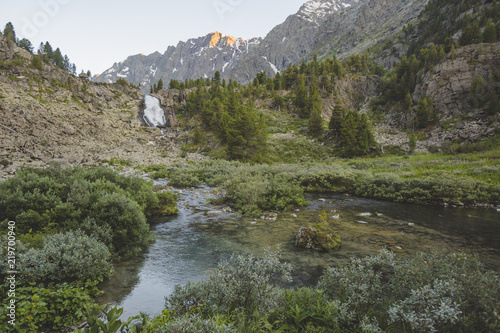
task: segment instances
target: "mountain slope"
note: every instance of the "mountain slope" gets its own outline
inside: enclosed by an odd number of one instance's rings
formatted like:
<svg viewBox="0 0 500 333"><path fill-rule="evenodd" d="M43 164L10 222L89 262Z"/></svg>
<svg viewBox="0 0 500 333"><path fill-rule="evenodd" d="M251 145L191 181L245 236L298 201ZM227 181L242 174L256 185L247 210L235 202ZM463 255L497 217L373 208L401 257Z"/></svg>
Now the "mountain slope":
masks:
<svg viewBox="0 0 500 333"><path fill-rule="evenodd" d="M308 2L295 14L288 17L285 22L274 28L259 45L242 61L233 70L230 77L241 82L249 82L259 71L264 70L269 74L276 74L269 70L268 61L275 65L278 70L282 71L291 65L310 60L316 55L320 58L335 54L341 58L360 53L401 31L404 25L416 19L428 0L352 0L348 1L330 0L314 0ZM390 68L399 59L390 54L379 62Z"/></svg>
<svg viewBox="0 0 500 333"><path fill-rule="evenodd" d="M114 65L100 75L94 78L94 81L111 83L122 78L133 84L140 84L143 92L149 91L149 87L156 83L161 79L167 84L172 79L182 81L186 79L211 78L217 70L223 75L228 72L257 45L261 42L259 38L247 40L215 32L199 38L190 39L186 42L179 42L176 47L172 46L168 47L164 54L157 52L147 56L141 55L130 56L125 60Z"/></svg>

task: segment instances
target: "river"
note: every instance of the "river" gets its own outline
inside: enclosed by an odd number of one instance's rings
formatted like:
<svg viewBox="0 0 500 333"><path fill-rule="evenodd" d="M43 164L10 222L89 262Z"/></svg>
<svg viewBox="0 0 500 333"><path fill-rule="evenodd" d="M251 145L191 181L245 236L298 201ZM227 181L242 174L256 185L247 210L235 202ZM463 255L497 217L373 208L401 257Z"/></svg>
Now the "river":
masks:
<svg viewBox="0 0 500 333"><path fill-rule="evenodd" d="M176 284L202 279L221 262L229 258L233 253L259 255L263 253L265 247L281 244L282 258L293 266L293 286L314 285L326 267L348 261L350 257L375 254L382 248L390 249L403 258L419 252L439 251L452 252L464 252L478 254L481 261L490 269L500 271L500 213L493 209L473 209L402 204L354 197L340 194L307 194L308 206L297 211L281 213L275 222L245 217L230 212L220 212L222 207L213 207L206 199L215 197L215 192L206 185L195 189L180 190L179 212L177 216L152 220L156 240L142 256L131 261L115 264L115 275L101 286L105 292L99 301L115 303L124 308L123 318L144 312L153 315L161 313L165 303L164 297L170 294ZM320 252L296 249L294 245L295 237L300 227L316 224L323 210L327 213L329 224L340 234L343 244L338 252Z"/></svg>

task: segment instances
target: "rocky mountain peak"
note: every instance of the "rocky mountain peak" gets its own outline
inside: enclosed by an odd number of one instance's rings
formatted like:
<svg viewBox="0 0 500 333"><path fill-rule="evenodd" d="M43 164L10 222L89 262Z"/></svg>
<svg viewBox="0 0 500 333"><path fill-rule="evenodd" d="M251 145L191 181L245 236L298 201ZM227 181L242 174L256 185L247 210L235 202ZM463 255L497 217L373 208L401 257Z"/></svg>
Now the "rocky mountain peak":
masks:
<svg viewBox="0 0 500 333"><path fill-rule="evenodd" d="M312 0L305 3L300 9L297 14L297 17L305 20L311 22L319 23L318 21L323 19L328 16L338 11L352 6L353 4L358 2L358 0Z"/></svg>

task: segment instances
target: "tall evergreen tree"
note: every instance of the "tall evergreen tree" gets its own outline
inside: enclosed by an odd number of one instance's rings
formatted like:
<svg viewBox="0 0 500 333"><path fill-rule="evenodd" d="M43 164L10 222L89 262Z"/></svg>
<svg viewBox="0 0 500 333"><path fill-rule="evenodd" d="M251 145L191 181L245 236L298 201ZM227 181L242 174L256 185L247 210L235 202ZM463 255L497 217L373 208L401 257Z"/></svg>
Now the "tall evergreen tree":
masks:
<svg viewBox="0 0 500 333"><path fill-rule="evenodd" d="M306 118L310 115L309 110L306 110L308 99L307 88L305 82L305 76L300 74L299 78L299 82L296 87L295 92L295 98L294 103L297 110L298 115L302 118Z"/></svg>
<svg viewBox="0 0 500 333"><path fill-rule="evenodd" d="M312 110L311 117L309 120L309 131L311 135L312 136L316 138L321 136L322 135L324 130L323 127L323 119L321 113L321 106L320 101L315 101L313 104L313 108Z"/></svg>
<svg viewBox="0 0 500 333"><path fill-rule="evenodd" d="M484 42L487 43L493 43L497 41L497 30L491 18L489 18L486 24L486 27L484 31L483 38Z"/></svg>
<svg viewBox="0 0 500 333"><path fill-rule="evenodd" d="M17 40L16 35L13 24L10 22L8 22L5 27L3 33L6 38L11 42L15 44Z"/></svg>
<svg viewBox="0 0 500 333"><path fill-rule="evenodd" d="M346 112L345 108L343 108L337 101L337 103L334 108L330 119L329 125L329 129L332 130L335 135L336 138L338 138L340 134L345 116L347 112Z"/></svg>
<svg viewBox="0 0 500 333"><path fill-rule="evenodd" d="M340 134L340 142L344 158L345 157L353 157L357 155L357 143L358 139L357 135L357 131L359 120L359 113L351 111L346 116L343 122Z"/></svg>

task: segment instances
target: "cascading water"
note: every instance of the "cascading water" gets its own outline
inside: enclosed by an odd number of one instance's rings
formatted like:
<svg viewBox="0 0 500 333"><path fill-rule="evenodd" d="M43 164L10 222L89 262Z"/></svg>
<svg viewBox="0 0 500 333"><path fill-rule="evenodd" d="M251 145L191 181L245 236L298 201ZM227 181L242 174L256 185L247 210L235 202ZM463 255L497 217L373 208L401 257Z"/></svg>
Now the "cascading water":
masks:
<svg viewBox="0 0 500 333"><path fill-rule="evenodd" d="M151 127L158 127L165 126L166 122L166 119L164 111L160 105L160 101L158 98L148 95L146 95L144 100L145 106L144 114L143 118L146 123Z"/></svg>

